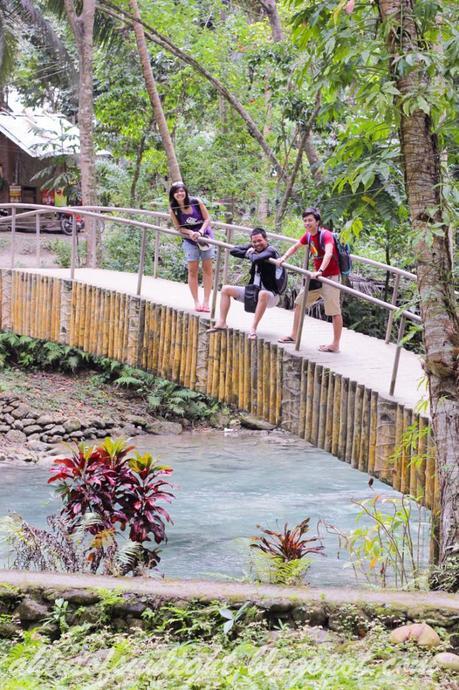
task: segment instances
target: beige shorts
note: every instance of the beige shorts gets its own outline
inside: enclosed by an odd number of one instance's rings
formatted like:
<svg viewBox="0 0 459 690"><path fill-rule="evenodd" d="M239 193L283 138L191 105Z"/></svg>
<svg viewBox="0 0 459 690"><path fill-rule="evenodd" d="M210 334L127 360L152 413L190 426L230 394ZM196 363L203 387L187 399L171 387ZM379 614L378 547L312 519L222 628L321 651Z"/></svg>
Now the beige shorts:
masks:
<svg viewBox="0 0 459 690"><path fill-rule="evenodd" d="M340 298L340 290L334 288L329 285L324 283L320 289L309 291L307 296L306 307L309 307L322 297L324 301L325 315L330 316L341 315ZM302 288L295 301L295 305L300 304L304 290ZM327 277L328 279L338 283L340 282L340 275Z"/></svg>

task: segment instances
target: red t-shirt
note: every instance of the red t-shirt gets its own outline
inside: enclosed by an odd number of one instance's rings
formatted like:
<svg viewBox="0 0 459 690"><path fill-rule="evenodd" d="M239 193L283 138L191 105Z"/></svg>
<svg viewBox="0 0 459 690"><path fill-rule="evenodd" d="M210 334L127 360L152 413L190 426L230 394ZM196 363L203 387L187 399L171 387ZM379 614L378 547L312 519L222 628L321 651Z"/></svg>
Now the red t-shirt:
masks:
<svg viewBox="0 0 459 690"><path fill-rule="evenodd" d="M327 267L322 274L325 277L329 277L339 275L340 273L338 258L338 253L332 233L328 230L324 228L320 228L320 232L318 231L314 236L310 233L305 233L300 239L301 244L307 245L308 241L308 234L310 237L310 242L309 246L311 255L314 263L314 268L317 272L321 265L326 245L332 243L333 247L333 254ZM319 243L319 236L321 233L323 248Z"/></svg>

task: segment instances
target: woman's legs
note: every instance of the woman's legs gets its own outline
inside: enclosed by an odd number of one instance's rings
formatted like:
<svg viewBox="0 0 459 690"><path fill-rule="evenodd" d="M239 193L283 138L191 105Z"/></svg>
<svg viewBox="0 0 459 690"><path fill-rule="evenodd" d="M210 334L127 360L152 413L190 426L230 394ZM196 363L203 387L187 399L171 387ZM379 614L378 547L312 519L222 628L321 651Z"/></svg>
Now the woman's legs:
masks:
<svg viewBox="0 0 459 690"><path fill-rule="evenodd" d="M198 309L200 305L198 297L198 276L199 264L198 260L188 261L188 285L194 301L195 309Z"/></svg>
<svg viewBox="0 0 459 690"><path fill-rule="evenodd" d="M210 296L212 288L213 268L212 263L212 259L204 259L202 262L203 282L204 296L203 303L203 307L209 308L209 304Z"/></svg>

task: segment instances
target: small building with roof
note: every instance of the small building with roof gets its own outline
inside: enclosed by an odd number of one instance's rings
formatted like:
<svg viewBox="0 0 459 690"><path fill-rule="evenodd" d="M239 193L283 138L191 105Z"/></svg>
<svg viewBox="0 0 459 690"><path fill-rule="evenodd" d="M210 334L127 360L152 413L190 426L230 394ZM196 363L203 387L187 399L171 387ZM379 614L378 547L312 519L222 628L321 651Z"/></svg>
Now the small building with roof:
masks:
<svg viewBox="0 0 459 690"><path fill-rule="evenodd" d="M23 108L17 100L12 107L1 107L0 112L0 202L37 203L55 204L55 192L40 189L44 181L35 179L36 175L51 164L52 160L65 160L65 157L77 157L79 152L79 129L61 114Z"/></svg>

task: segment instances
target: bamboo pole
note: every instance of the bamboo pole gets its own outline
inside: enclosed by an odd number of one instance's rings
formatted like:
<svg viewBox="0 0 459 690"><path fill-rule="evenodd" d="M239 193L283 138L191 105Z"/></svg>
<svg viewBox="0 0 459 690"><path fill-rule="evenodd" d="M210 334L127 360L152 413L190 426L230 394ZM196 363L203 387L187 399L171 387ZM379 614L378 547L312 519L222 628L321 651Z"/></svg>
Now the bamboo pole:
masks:
<svg viewBox="0 0 459 690"><path fill-rule="evenodd" d="M301 363L300 390L300 402L298 414L298 435L302 438L304 438L306 423L306 411L307 389L308 361L302 358Z"/></svg>
<svg viewBox="0 0 459 690"><path fill-rule="evenodd" d="M190 314L184 313L182 321L182 352L180 370L180 381L183 386L190 388L190 372L191 352L193 347L194 327L194 317Z"/></svg>
<svg viewBox="0 0 459 690"><path fill-rule="evenodd" d="M257 372L258 370L257 379L257 410L256 415L261 418L263 417L263 396L264 390L263 381L265 372L263 364L263 354L264 342L260 340L257 340Z"/></svg>
<svg viewBox="0 0 459 690"><path fill-rule="evenodd" d="M341 460L345 460L346 448L347 419L348 413L349 382L348 377L343 377L341 384L341 393L340 410L339 425L338 456Z"/></svg>
<svg viewBox="0 0 459 690"><path fill-rule="evenodd" d="M159 356L160 352L161 328L161 305L152 305L150 311L150 326L149 333L151 352L151 357L150 364L152 372L157 376L159 373L159 364L160 360Z"/></svg>
<svg viewBox="0 0 459 690"><path fill-rule="evenodd" d="M277 425L277 388L278 384L277 373L277 355L278 347L276 344L272 344L270 348L270 361L269 372L270 380L269 419L270 423Z"/></svg>
<svg viewBox="0 0 459 690"><path fill-rule="evenodd" d="M76 343L78 329L78 323L77 300L77 285L73 282L71 290L71 308L70 317L69 340L69 345L73 347Z"/></svg>
<svg viewBox="0 0 459 690"><path fill-rule="evenodd" d="M40 276L35 276L33 295L34 297L34 313L33 326L31 334L32 337L38 337L38 326L40 318Z"/></svg>
<svg viewBox="0 0 459 690"><path fill-rule="evenodd" d="M22 300L20 296L18 296L19 290L18 277L18 273L12 273L11 290L11 326L14 331L20 331L20 319L18 314L20 305Z"/></svg>
<svg viewBox="0 0 459 690"><path fill-rule="evenodd" d="M219 385L220 361L220 357L222 341L222 336L223 332L217 332L215 340L215 354L213 363L212 384L212 397L218 400Z"/></svg>
<svg viewBox="0 0 459 690"><path fill-rule="evenodd" d="M327 418L327 402L329 382L330 374L330 370L323 367L320 384L319 409L318 429L317 442L317 446L323 450L325 443L325 430Z"/></svg>
<svg viewBox="0 0 459 690"><path fill-rule="evenodd" d="M207 361L208 372L207 377L207 395L212 397L213 383L213 378L215 351L216 347L217 333L212 333L209 337L209 353Z"/></svg>
<svg viewBox="0 0 459 690"><path fill-rule="evenodd" d="M228 345L227 341L228 337L228 331L226 330L221 333L220 344L219 362L218 377L218 383L217 396L222 403L225 399L226 375L227 374L226 367L226 362Z"/></svg>
<svg viewBox="0 0 459 690"><path fill-rule="evenodd" d="M38 324L40 317L40 276L34 276L32 297L33 301L33 318L31 326L31 331L30 335L33 337L37 337L38 331Z"/></svg>
<svg viewBox="0 0 459 690"><path fill-rule="evenodd" d="M307 376L306 399L305 422L304 437L308 442L312 442L312 422L313 410L314 390L315 370L316 366L314 362L307 360Z"/></svg>
<svg viewBox="0 0 459 690"><path fill-rule="evenodd" d="M112 357L114 360L118 359L119 346L118 344L120 337L120 331L121 327L119 309L119 295L114 291L112 295L113 305L113 336Z"/></svg>
<svg viewBox="0 0 459 690"><path fill-rule="evenodd" d="M410 467L409 469L410 458L408 450L404 446L401 453L400 466L401 481L400 479L400 491L403 493L409 493L410 481ZM412 414L411 410L404 409L403 412L402 439L412 421Z"/></svg>
<svg viewBox="0 0 459 690"><path fill-rule="evenodd" d="M352 457L352 446L354 430L355 399L356 397L356 381L349 381L346 426L345 456L344 458L346 462L351 463Z"/></svg>
<svg viewBox="0 0 459 690"><path fill-rule="evenodd" d="M228 403L233 403L234 367L234 329L228 329L227 334L226 359L225 370L224 400Z"/></svg>
<svg viewBox="0 0 459 690"><path fill-rule="evenodd" d="M336 373L335 378L334 387L333 410L332 442L331 449L331 453L336 456L338 456L339 446L340 417L340 411L342 392L342 376Z"/></svg>
<svg viewBox="0 0 459 690"><path fill-rule="evenodd" d="M30 335L30 299L29 278L30 274L26 273L22 275L23 304L23 322L22 326L21 331L24 335Z"/></svg>
<svg viewBox="0 0 459 690"><path fill-rule="evenodd" d="M371 474L375 474L376 453L377 421L378 395L377 391L371 391L370 406L370 422L369 439L368 462L368 472Z"/></svg>
<svg viewBox="0 0 459 690"><path fill-rule="evenodd" d="M283 370L283 349L278 346L276 354L276 378L277 382L276 393L276 422L275 422L277 426L281 425L282 421L282 392Z"/></svg>
<svg viewBox="0 0 459 690"><path fill-rule="evenodd" d="M360 443L359 462L358 469L367 473L369 460L368 456L369 444L370 422L371 391L365 387L364 388L362 403L362 412L361 435Z"/></svg>
<svg viewBox="0 0 459 690"><path fill-rule="evenodd" d="M250 385L249 396L247 400L247 408L249 412L256 415L257 413L257 391L258 369L257 346L257 340L250 340L249 343L250 360L251 364L250 371Z"/></svg>
<svg viewBox="0 0 459 690"><path fill-rule="evenodd" d="M395 438L396 458L395 463L393 468L392 483L393 488L400 491L402 478L402 451L401 447L403 431L403 405L397 405L395 429Z"/></svg>
<svg viewBox="0 0 459 690"><path fill-rule="evenodd" d="M37 306L39 315L37 320L37 324L36 337L40 339L46 336L43 335L45 320L45 308L46 300L45 285L45 281L44 276L39 276L38 284L39 286L39 300Z"/></svg>
<svg viewBox="0 0 459 690"><path fill-rule="evenodd" d="M360 453L361 429L363 396L364 386L358 383L355 390L354 409L354 417L351 453L351 466L355 468L359 467Z"/></svg>
<svg viewBox="0 0 459 690"><path fill-rule="evenodd" d="M182 311L175 311L172 326L171 341L172 339L171 356L171 380L177 383L179 380L182 340L181 342L182 322Z"/></svg>
<svg viewBox="0 0 459 690"><path fill-rule="evenodd" d="M326 406L325 431L324 436L324 448L327 452L331 452L332 444L333 415L334 388L335 380L335 376L330 369L328 379L328 386Z"/></svg>
<svg viewBox="0 0 459 690"><path fill-rule="evenodd" d="M234 350L233 355L234 365L233 363L235 382L234 380L235 398L235 404L242 409L246 409L246 402L249 398L250 392L250 368L247 372L247 364L249 355L245 348L245 339L239 331L234 330L233 334Z"/></svg>
<svg viewBox="0 0 459 690"><path fill-rule="evenodd" d="M94 288L89 285L85 285L85 310L84 329L82 334L83 338L82 343L83 343L82 347L86 352L90 351L89 346L90 342L91 328L91 311L92 307L91 302L92 297Z"/></svg>
<svg viewBox="0 0 459 690"><path fill-rule="evenodd" d="M261 376L263 393L263 399L262 418L269 421L270 413L270 344L264 340L262 347L263 374L262 378Z"/></svg>
<svg viewBox="0 0 459 690"><path fill-rule="evenodd" d="M409 492L411 496L417 498L417 482L418 468L417 443L417 439L414 439L414 443L410 446L409 474ZM412 425L417 429L419 429L420 417L417 413L413 417L413 421Z"/></svg>
<svg viewBox="0 0 459 690"><path fill-rule="evenodd" d="M27 335L31 336L33 332L33 322L36 314L35 303L35 288L36 282L34 274L28 274L27 279L27 290L28 294L27 301L27 318L28 326Z"/></svg>
<svg viewBox="0 0 459 690"><path fill-rule="evenodd" d="M192 316L193 328L193 334L191 346L190 370L189 377L189 384L191 389L196 390L197 386L197 361L199 342L199 328L200 320L196 317Z"/></svg>
<svg viewBox="0 0 459 690"><path fill-rule="evenodd" d="M320 405L321 384L323 368L322 365L316 364L314 373L313 396L311 431L311 442L314 446L318 446L319 427Z"/></svg>
<svg viewBox="0 0 459 690"><path fill-rule="evenodd" d="M162 337L162 353L161 366L160 370L162 378L167 378L167 374L170 346L171 320L172 322L172 309L169 307L165 307L164 322L164 329Z"/></svg>

